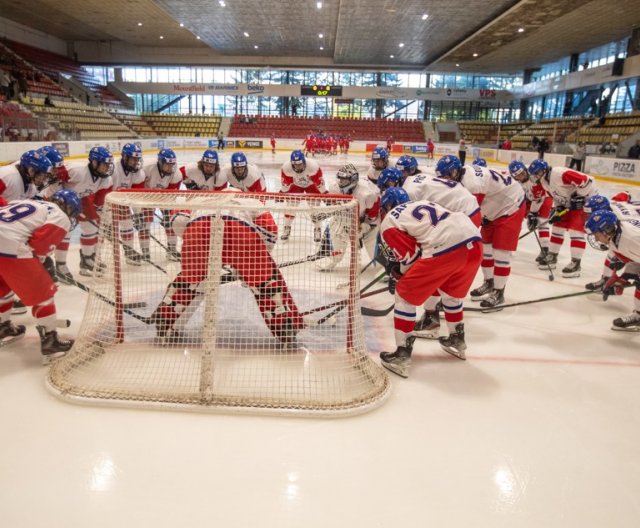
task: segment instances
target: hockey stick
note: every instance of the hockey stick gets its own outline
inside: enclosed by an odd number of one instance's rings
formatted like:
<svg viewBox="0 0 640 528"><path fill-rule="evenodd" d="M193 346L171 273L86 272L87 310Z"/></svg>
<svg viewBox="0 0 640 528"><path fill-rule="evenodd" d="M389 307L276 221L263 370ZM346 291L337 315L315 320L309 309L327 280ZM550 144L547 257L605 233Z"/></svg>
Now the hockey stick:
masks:
<svg viewBox="0 0 640 528"><path fill-rule="evenodd" d="M519 241L534 232L541 227L545 227L550 224L552 225L558 221L556 220L552 223L550 222L551 218L550 218L540 224L533 229L529 230L518 238ZM565 209L565 210L559 213L558 212L557 218L561 218L562 217L569 212L569 209Z"/></svg>
<svg viewBox="0 0 640 528"><path fill-rule="evenodd" d="M546 254L544 253L538 233L534 231L534 235L541 251L544 254L545 262L549 271L549 275L548 277L549 281L553 281L554 279L554 275L550 264L551 263L546 260Z"/></svg>

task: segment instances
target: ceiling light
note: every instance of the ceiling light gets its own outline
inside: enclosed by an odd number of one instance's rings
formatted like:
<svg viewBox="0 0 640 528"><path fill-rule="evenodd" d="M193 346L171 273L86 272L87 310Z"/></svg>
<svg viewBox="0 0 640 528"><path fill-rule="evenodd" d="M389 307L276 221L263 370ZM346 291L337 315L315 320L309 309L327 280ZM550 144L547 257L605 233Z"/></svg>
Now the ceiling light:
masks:
<svg viewBox="0 0 640 528"><path fill-rule="evenodd" d="M520 33L521 33L525 31L524 28L521 27L520 29L519 27L517 31Z"/></svg>
<svg viewBox="0 0 640 528"><path fill-rule="evenodd" d="M394 56L393 53L392 55L391 53L390 58L392 58L393 60Z"/></svg>
<svg viewBox="0 0 640 528"><path fill-rule="evenodd" d="M180 27L184 27L184 23L180 23Z"/></svg>
<svg viewBox="0 0 640 528"><path fill-rule="evenodd" d="M423 14L421 18L423 19L421 20L425 20L427 19L429 15L427 14Z"/></svg>
<svg viewBox="0 0 640 528"><path fill-rule="evenodd" d="M144 24L142 22L137 22L139 23L136 25L141 26Z"/></svg>
<svg viewBox="0 0 640 528"><path fill-rule="evenodd" d="M260 47L258 45L254 45L254 48L257 49Z"/></svg>
<svg viewBox="0 0 640 528"><path fill-rule="evenodd" d="M320 50L324 50L324 47L322 46L320 46Z"/></svg>
<svg viewBox="0 0 640 528"><path fill-rule="evenodd" d="M319 1L316 3L317 9L321 9L323 5L323 3Z"/></svg>
<svg viewBox="0 0 640 528"><path fill-rule="evenodd" d="M399 43L399 47L402 48L404 47L404 43Z"/></svg>
<svg viewBox="0 0 640 528"><path fill-rule="evenodd" d="M163 39L164 39L164 35L163 37L162 35L158 38Z"/></svg>
<svg viewBox="0 0 640 528"><path fill-rule="evenodd" d="M318 36L319 38L323 38L324 34L323 36L323 33L319 33Z"/></svg>
<svg viewBox="0 0 640 528"><path fill-rule="evenodd" d="M243 33L245 37L249 37L250 36L248 32L245 32Z"/></svg>
<svg viewBox="0 0 640 528"><path fill-rule="evenodd" d="M200 36L196 36L196 37L199 41L201 38Z"/></svg>
<svg viewBox="0 0 640 528"><path fill-rule="evenodd" d="M473 57L478 57L478 53L473 53Z"/></svg>
<svg viewBox="0 0 640 528"><path fill-rule="evenodd" d="M224 0L219 0L219 3L221 7L226 7L226 4Z"/></svg>
<svg viewBox="0 0 640 528"><path fill-rule="evenodd" d="M455 66L458 67L461 65L458 63L456 63Z"/></svg>

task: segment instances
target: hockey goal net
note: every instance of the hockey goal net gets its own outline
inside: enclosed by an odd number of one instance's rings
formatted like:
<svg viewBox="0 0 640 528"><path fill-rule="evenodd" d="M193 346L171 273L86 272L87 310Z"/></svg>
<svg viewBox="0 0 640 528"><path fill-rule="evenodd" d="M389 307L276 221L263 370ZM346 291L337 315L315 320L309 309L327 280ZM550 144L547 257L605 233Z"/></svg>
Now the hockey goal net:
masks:
<svg viewBox="0 0 640 528"><path fill-rule="evenodd" d="M63 398L79 402L209 410L338 415L362 412L377 406L389 393L387 373L367 355L359 298L358 203L340 196L292 196L182 191L120 191L109 194L101 223L93 282L77 341L69 354L52 365L47 377L48 387ZM331 236L336 226L350 237L343 264L332 272L323 271L320 262L332 251ZM294 217L289 240L280 240L277 232ZM178 259L168 251L177 240ZM133 218L137 234L131 242ZM147 259L138 259L147 247Z"/></svg>

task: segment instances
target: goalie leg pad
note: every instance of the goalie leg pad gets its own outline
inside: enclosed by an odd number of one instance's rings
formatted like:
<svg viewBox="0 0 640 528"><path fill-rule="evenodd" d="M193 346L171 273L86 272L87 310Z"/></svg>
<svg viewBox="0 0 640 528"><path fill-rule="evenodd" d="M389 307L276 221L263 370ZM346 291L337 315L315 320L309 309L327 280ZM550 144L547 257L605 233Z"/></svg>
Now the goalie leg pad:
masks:
<svg viewBox="0 0 640 528"><path fill-rule="evenodd" d="M162 301L151 316L152 320L156 326L157 334L160 337L165 337L172 332L174 323L192 302L197 293L195 288L190 284L181 281L179 275L169 286Z"/></svg>
<svg viewBox="0 0 640 528"><path fill-rule="evenodd" d="M279 271L275 272L271 279L252 289L260 311L270 331L275 338L284 343L292 342L299 331L304 328L304 321L295 304Z"/></svg>

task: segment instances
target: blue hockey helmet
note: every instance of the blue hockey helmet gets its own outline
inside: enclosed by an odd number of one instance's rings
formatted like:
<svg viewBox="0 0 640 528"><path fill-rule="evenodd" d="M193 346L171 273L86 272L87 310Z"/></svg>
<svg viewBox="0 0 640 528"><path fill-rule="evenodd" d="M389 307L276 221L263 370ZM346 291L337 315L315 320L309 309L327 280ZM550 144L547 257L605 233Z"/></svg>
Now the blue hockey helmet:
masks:
<svg viewBox="0 0 640 528"><path fill-rule="evenodd" d="M294 171L300 173L304 171L306 167L306 159L303 152L300 150L295 150L291 152L290 160L291 164Z"/></svg>
<svg viewBox="0 0 640 528"><path fill-rule="evenodd" d="M413 175L416 171L418 167L418 163L416 158L412 156L406 155L402 155L396 162L396 168L404 173L408 173L408 175Z"/></svg>
<svg viewBox="0 0 640 528"><path fill-rule="evenodd" d="M121 150L121 162L124 169L129 172L138 172L142 167L142 151L139 145L132 143L126 143Z"/></svg>
<svg viewBox="0 0 640 528"><path fill-rule="evenodd" d="M102 146L98 146L91 149L88 156L90 169L93 175L103 178L107 178L110 177L114 170L113 157L109 149Z"/></svg>
<svg viewBox="0 0 640 528"><path fill-rule="evenodd" d="M458 180L458 175L462 168L462 164L459 158L452 155L448 155L441 158L436 164L435 170L438 176Z"/></svg>
<svg viewBox="0 0 640 528"><path fill-rule="evenodd" d="M376 147L373 151L371 157L371 163L373 168L377 170L381 170L387 168L388 164L389 156L388 152L385 148L381 147Z"/></svg>
<svg viewBox="0 0 640 528"><path fill-rule="evenodd" d="M587 233L587 238L590 245L595 249L604 251L608 249L608 243L615 233L619 225L619 221L616 215L610 210L603 209L594 211L590 215L585 223L585 230ZM604 235L606 241L597 238L597 234Z"/></svg>
<svg viewBox="0 0 640 528"><path fill-rule="evenodd" d="M53 169L61 168L64 164L64 158L57 149L51 146L44 146L37 150L48 158L52 165Z"/></svg>
<svg viewBox="0 0 640 528"><path fill-rule="evenodd" d="M596 211L601 210L611 210L610 202L605 196L601 195L595 195L588 198L584 204L583 209L585 213L590 214Z"/></svg>
<svg viewBox="0 0 640 528"><path fill-rule="evenodd" d="M208 149L204 151L202 156L198 164L201 171L207 176L211 176L215 173L218 166L219 162L218 152L213 149Z"/></svg>
<svg viewBox="0 0 640 528"><path fill-rule="evenodd" d="M526 182L529 178L528 171L526 165L522 161L518 160L514 160L509 163L508 168L509 174L515 179L520 182Z"/></svg>
<svg viewBox="0 0 640 528"><path fill-rule="evenodd" d="M388 187L383 193L381 199L381 206L384 211L387 212L399 205L404 203L410 201L410 199L406 191L400 187Z"/></svg>
<svg viewBox="0 0 640 528"><path fill-rule="evenodd" d="M175 152L171 149L167 148L163 148L158 152L157 159L157 163L159 171L161 177L171 176L175 173L177 166L177 158Z"/></svg>
<svg viewBox="0 0 640 528"><path fill-rule="evenodd" d="M385 168L381 173L376 183L382 192L389 187L397 187L401 186L402 180L404 179L401 171L396 168Z"/></svg>
<svg viewBox="0 0 640 528"><path fill-rule="evenodd" d="M76 218L82 212L82 206L81 199L75 191L68 189L62 189L55 192L51 197L51 201L55 203L72 219Z"/></svg>
<svg viewBox="0 0 640 528"><path fill-rule="evenodd" d="M235 177L240 180L244 179L248 174L248 163L247 158L245 154L241 152L237 152L231 155L231 164L232 172Z"/></svg>
<svg viewBox="0 0 640 528"><path fill-rule="evenodd" d="M487 163L485 159L483 158L477 157L472 163L472 165L482 167L487 167Z"/></svg>
<svg viewBox="0 0 640 528"><path fill-rule="evenodd" d="M40 188L52 177L52 162L42 153L35 150L29 150L22 155L18 164L26 176L27 179L37 187Z"/></svg>
<svg viewBox="0 0 640 528"><path fill-rule="evenodd" d="M536 159L531 162L528 169L529 175L533 177L535 180L539 180L547 174L550 169L549 164L543 159Z"/></svg>

